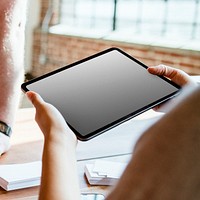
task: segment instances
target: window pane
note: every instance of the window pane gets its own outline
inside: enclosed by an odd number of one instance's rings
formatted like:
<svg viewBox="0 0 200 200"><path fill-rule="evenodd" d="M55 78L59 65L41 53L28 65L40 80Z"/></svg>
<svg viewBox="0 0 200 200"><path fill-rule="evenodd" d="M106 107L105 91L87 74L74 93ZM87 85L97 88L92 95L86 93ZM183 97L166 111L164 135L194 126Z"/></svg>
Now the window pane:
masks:
<svg viewBox="0 0 200 200"><path fill-rule="evenodd" d="M61 23L79 28L81 28L79 27L91 29L89 28L105 29L110 30L112 26L112 22L113 4L113 0L64 0L61 7Z"/></svg>
<svg viewBox="0 0 200 200"><path fill-rule="evenodd" d="M200 37L199 31L200 21L200 0L62 0L61 13L61 23L74 28L81 28L90 30L94 30L129 32L147 35L147 34L151 34L155 36L176 37L187 39L199 39Z"/></svg>

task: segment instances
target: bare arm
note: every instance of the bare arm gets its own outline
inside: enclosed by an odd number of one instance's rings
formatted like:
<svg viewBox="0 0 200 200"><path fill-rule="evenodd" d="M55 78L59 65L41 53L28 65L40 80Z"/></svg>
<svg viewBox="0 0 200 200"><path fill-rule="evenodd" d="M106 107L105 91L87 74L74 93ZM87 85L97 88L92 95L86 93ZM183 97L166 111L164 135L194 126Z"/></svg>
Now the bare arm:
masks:
<svg viewBox="0 0 200 200"><path fill-rule="evenodd" d="M143 134L137 144L132 158L128 166L118 184L108 197L109 200L128 199L138 199L142 200L150 199L154 200L167 199L187 199L196 200L200 198L199 188L200 178L200 174L199 170L200 166L200 128L199 124L200 118L200 88L193 87L185 97L179 103L177 107L167 114L158 122ZM39 96L29 91L27 95L36 108L36 120L44 134L45 142L43 157L43 164L41 188L40 195L40 199L79 199L79 189L76 170L75 147L76 140L75 137L65 124L62 117L56 109L50 105L43 102Z"/></svg>
<svg viewBox="0 0 200 200"><path fill-rule="evenodd" d="M24 32L26 9L27 0L1 0L0 3L0 64L0 83L1 87L0 110L0 120L6 123L12 127L14 122L15 116L19 101L21 92L20 89L20 84L23 80L24 70ZM0 155L4 152L8 150L9 146L9 138L6 136L0 133Z"/></svg>
<svg viewBox="0 0 200 200"><path fill-rule="evenodd" d="M172 110L168 113L159 121L143 134L143 135L139 140L136 146L132 159L116 187L107 199L109 200L128 199L137 199L144 200L148 199L155 200L165 199L178 200L196 200L200 199L200 193L199 189L200 179L200 105L200 87L190 89L189 94L180 101L177 107Z"/></svg>
<svg viewBox="0 0 200 200"><path fill-rule="evenodd" d="M76 200L80 198L80 192L77 172L76 161L76 148L77 140L74 134L69 128L60 113L51 105L46 103L42 100L40 96L32 92L28 92L27 94L29 98L32 102L36 109L36 120L38 124L44 135L45 141L44 146L42 164L43 162L42 172L41 187L40 192L39 199L44 200L71 200L69 199Z"/></svg>

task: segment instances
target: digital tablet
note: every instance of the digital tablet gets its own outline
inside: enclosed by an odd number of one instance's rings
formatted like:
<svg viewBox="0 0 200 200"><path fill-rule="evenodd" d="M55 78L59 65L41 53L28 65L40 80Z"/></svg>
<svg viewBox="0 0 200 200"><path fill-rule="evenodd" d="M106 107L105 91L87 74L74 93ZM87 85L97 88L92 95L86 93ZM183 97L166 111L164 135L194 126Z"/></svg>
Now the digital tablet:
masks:
<svg viewBox="0 0 200 200"><path fill-rule="evenodd" d="M22 84L22 89L25 93L30 90L39 93L45 101L54 105L61 113L65 119L66 122L76 135L78 139L83 141L88 140L122 123L175 96L181 88L164 77L162 77L150 74L147 70L147 66L126 53L120 49L116 48L111 48L74 63Z"/></svg>

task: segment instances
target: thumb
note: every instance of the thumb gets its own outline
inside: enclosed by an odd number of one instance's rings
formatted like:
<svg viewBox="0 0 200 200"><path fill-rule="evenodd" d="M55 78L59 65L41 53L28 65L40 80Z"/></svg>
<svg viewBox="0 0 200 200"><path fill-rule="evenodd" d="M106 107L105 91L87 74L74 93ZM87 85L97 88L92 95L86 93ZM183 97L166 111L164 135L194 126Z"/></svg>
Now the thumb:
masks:
<svg viewBox="0 0 200 200"><path fill-rule="evenodd" d="M28 91L27 93L26 91L26 95L31 102L32 102L33 106L37 108L39 106L44 103L44 101L40 95L32 91Z"/></svg>

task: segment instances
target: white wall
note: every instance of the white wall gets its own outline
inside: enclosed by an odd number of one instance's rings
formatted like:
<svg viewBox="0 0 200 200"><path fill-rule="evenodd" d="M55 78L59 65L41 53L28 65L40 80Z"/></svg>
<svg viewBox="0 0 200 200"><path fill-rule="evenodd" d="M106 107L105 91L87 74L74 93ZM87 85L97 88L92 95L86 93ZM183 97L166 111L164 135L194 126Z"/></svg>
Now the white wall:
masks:
<svg viewBox="0 0 200 200"><path fill-rule="evenodd" d="M27 72L31 71L32 63L32 54L33 36L33 32L35 28L39 25L40 15L40 10L41 0L29 0L29 2L27 14L26 32L25 47L25 72Z"/></svg>

